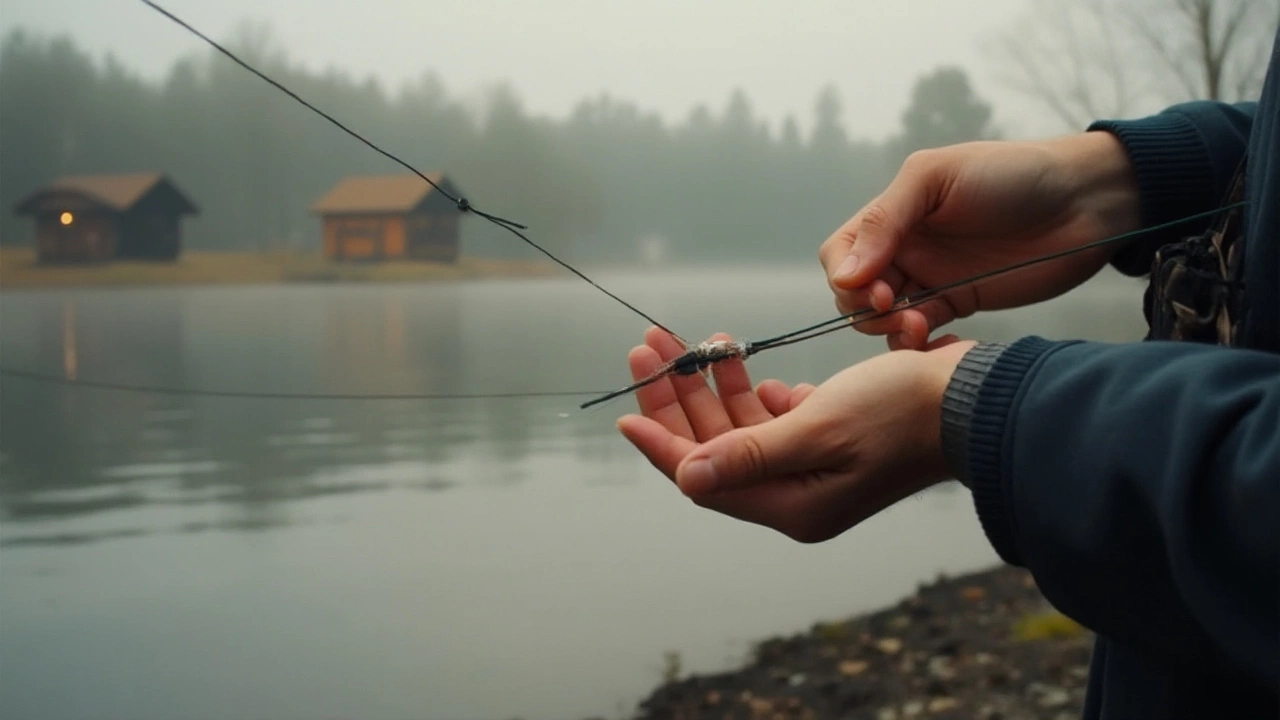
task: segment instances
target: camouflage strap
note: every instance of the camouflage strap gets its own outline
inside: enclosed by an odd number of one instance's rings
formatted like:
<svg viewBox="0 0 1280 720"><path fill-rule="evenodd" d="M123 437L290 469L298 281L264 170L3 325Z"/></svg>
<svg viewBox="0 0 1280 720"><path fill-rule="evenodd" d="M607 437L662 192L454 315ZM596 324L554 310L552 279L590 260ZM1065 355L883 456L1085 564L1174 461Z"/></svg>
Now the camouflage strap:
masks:
<svg viewBox="0 0 1280 720"><path fill-rule="evenodd" d="M1149 328L1146 340L1186 341L1231 346L1236 344L1243 301L1243 284L1239 281L1238 268L1242 215L1242 208L1233 208L1203 233L1162 247L1155 253L1150 280L1144 299L1144 311ZM1237 203L1244 198L1244 168L1243 161L1232 182L1226 205Z"/></svg>

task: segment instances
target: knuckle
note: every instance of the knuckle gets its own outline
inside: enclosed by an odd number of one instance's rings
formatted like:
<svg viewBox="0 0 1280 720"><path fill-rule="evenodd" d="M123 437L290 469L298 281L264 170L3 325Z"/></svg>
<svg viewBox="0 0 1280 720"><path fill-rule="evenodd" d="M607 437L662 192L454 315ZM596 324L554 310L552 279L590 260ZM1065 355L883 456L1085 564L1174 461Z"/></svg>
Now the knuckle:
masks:
<svg viewBox="0 0 1280 720"><path fill-rule="evenodd" d="M903 165L903 169L908 169L912 171L922 170L931 166L935 163L939 151L935 148L926 148L916 150L910 153L904 161Z"/></svg>
<svg viewBox="0 0 1280 720"><path fill-rule="evenodd" d="M836 240L834 237L828 239L821 244L818 249L818 258L823 267L829 271L832 269L831 266L833 260L832 255Z"/></svg>
<svg viewBox="0 0 1280 720"><path fill-rule="evenodd" d="M768 477L767 463L764 450L759 441L754 435L744 434L740 447L739 460L742 464L741 471L752 477Z"/></svg>
<svg viewBox="0 0 1280 720"><path fill-rule="evenodd" d="M879 229L887 227L890 222L890 214L883 204L881 200L877 200L866 207L862 215L860 227Z"/></svg>

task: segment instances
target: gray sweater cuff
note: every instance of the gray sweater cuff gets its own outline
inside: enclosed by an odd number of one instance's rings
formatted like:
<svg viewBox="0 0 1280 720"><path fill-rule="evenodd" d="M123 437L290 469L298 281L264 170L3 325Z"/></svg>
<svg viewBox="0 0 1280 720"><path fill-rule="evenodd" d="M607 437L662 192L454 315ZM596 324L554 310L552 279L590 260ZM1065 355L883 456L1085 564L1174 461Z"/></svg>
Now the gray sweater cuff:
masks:
<svg viewBox="0 0 1280 720"><path fill-rule="evenodd" d="M970 425L979 390L987 374L1001 353L1008 347L1007 343L983 342L970 349L960 361L945 391L942 404L941 441L944 458L950 471L957 480L968 485L967 448Z"/></svg>

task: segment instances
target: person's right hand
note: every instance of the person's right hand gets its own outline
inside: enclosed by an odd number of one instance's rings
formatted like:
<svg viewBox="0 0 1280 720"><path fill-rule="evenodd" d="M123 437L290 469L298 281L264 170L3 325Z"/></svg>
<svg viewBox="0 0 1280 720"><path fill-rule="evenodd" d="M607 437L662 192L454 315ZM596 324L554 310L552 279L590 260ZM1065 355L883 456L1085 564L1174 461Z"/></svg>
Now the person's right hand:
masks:
<svg viewBox="0 0 1280 720"><path fill-rule="evenodd" d="M896 297L1136 229L1142 218L1136 178L1124 147L1108 132L1091 132L1041 142L975 142L918 152L909 157L890 186L823 243L819 255L842 315L869 306L884 312ZM1084 282L1104 267L1117 247L1105 246L1026 268L946 293L944 297L856 326L863 333L888 336L890 348L924 349L934 329L978 311L1019 307L1053 298Z"/></svg>

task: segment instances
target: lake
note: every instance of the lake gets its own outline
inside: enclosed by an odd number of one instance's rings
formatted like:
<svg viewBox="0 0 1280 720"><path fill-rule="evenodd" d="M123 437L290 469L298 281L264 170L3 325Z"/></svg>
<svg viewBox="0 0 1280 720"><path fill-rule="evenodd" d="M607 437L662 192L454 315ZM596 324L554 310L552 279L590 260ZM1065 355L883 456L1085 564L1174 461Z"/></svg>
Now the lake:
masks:
<svg viewBox="0 0 1280 720"><path fill-rule="evenodd" d="M825 544L805 547L773 531L721 517L688 503L615 432L614 419L635 407L630 397L580 412L581 398L385 401L235 399L112 391L4 378L0 409L0 715L11 720L401 718L476 720L624 717L659 681L666 652L678 653L685 673L723 669L742 661L755 640L889 604L940 572L959 573L996 563L967 498L954 483L912 499ZM262 392L417 393L608 391L629 381L625 358L648 324L583 283L571 278L420 285L247 287L4 292L0 297L0 353L4 367L110 383ZM770 336L835 315L817 264L811 268L602 274L599 281L692 340L721 330L746 338ZM970 338L1011 339L1027 334L1123 341L1142 337L1141 283L1107 274L1066 299L957 324ZM884 349L883 341L846 332L764 354L750 361L753 377L815 382Z"/></svg>

